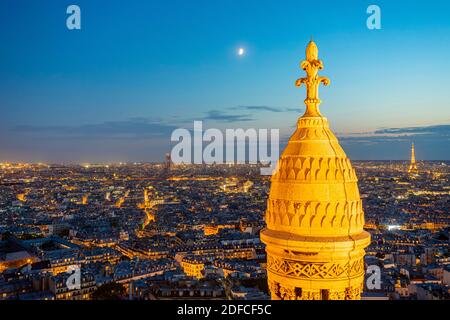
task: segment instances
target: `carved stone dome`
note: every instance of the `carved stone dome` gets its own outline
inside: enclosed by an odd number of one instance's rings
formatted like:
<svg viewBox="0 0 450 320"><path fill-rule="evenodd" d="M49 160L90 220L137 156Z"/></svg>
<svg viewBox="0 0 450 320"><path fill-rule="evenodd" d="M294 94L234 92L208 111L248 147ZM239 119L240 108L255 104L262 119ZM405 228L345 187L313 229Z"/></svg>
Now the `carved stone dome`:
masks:
<svg viewBox="0 0 450 320"><path fill-rule="evenodd" d="M322 117L301 117L298 121L297 129L291 137L279 160L277 170L273 173L269 199L267 205L266 221L268 229L293 233L298 235L319 236L331 235L336 236L357 234L363 231L364 216L358 188L356 174L349 160L334 135L329 128L327 119Z"/></svg>

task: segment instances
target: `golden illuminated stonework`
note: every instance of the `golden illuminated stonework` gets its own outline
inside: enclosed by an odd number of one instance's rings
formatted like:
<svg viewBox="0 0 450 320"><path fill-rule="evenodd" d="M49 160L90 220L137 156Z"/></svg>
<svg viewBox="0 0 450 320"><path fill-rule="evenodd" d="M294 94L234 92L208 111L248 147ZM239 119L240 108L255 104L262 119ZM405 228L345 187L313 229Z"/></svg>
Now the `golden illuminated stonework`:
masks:
<svg viewBox="0 0 450 320"><path fill-rule="evenodd" d="M297 128L282 154L271 180L271 186L266 213L266 227L261 233L261 240L266 244L268 281L272 299L295 300L351 300L360 299L364 277L364 248L370 244L370 234L363 230L364 214L358 188L355 171L336 138L329 128L328 121L319 112L320 100L318 96L319 83L329 84L328 78L319 76L317 72L323 68L323 63L318 58L318 48L312 40L306 48L306 60L301 63L301 68L306 71L307 76L296 81L297 86L305 85L307 90L306 113L298 119Z"/></svg>

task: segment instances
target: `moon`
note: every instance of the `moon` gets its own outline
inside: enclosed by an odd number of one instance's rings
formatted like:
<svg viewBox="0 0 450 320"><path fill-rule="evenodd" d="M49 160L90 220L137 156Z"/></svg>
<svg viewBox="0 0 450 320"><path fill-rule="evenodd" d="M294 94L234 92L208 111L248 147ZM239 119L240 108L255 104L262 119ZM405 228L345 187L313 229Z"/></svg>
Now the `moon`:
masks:
<svg viewBox="0 0 450 320"><path fill-rule="evenodd" d="M238 49L238 54L239 56L243 56L245 53L245 49L241 47Z"/></svg>

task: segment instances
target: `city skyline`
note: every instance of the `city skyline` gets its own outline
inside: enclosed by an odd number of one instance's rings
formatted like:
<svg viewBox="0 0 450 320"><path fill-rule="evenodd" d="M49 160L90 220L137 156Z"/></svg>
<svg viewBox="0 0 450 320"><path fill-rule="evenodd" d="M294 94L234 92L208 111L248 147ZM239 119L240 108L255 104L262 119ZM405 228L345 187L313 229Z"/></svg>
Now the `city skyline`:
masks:
<svg viewBox="0 0 450 320"><path fill-rule="evenodd" d="M181 1L121 4L119 0L106 4L99 1L77 1L82 13L82 30L68 30L65 25L67 3L40 3L25 1L20 4L9 2L0 3L0 41L6 43L0 57L0 91L2 111L0 122L0 161L61 163L162 162L165 154L171 150L170 135L175 128L191 128L194 120L202 120L210 128L280 128L282 151L298 116L304 112L302 91L295 88L294 83L301 71L299 67L305 45L312 35L327 58L327 70L332 84L322 95L322 110L351 160L409 160L411 142L415 143L417 160L450 160L450 122L448 82L450 46L448 15L450 4L434 0L432 6L414 1L391 3L379 0L382 16L382 30L369 30L366 26L367 4L355 2L351 7L325 2L320 5L287 0L282 7L274 2L218 3L200 1L197 7Z"/></svg>

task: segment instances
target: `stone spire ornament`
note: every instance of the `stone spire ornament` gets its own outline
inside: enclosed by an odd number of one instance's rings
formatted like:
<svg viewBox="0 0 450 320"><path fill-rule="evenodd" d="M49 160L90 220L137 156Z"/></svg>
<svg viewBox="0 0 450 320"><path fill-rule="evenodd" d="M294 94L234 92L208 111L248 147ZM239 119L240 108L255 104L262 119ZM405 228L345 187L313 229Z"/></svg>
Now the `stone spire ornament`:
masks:
<svg viewBox="0 0 450 320"><path fill-rule="evenodd" d="M266 245L268 282L272 299L281 300L352 300L359 299L363 289L365 248L370 244L370 234L363 230L364 214L357 183L356 173L334 134L330 130L327 119L319 113L320 100L318 96L318 88L320 84L329 85L329 79L318 74L323 68L323 63L318 57L318 48L311 39L306 50L306 59L301 63L301 67L306 73L306 77L297 80L296 86L306 85L307 95L305 100L306 110L303 116L298 119L297 126L279 160L277 168L271 178L271 187L266 210L266 228L261 231L261 239Z"/></svg>
<svg viewBox="0 0 450 320"><path fill-rule="evenodd" d="M318 49L315 43L311 40L308 45L306 49L306 60L302 61L300 67L307 73L307 77L298 79L296 82L296 86L300 87L303 83L307 89L307 98L305 99L306 111L305 115L313 117L316 116L321 116L318 108L321 102L318 96L318 92L319 84L322 83L326 86L328 86L330 82L327 77L323 77L318 75L318 71L323 69L323 62L318 59Z"/></svg>

